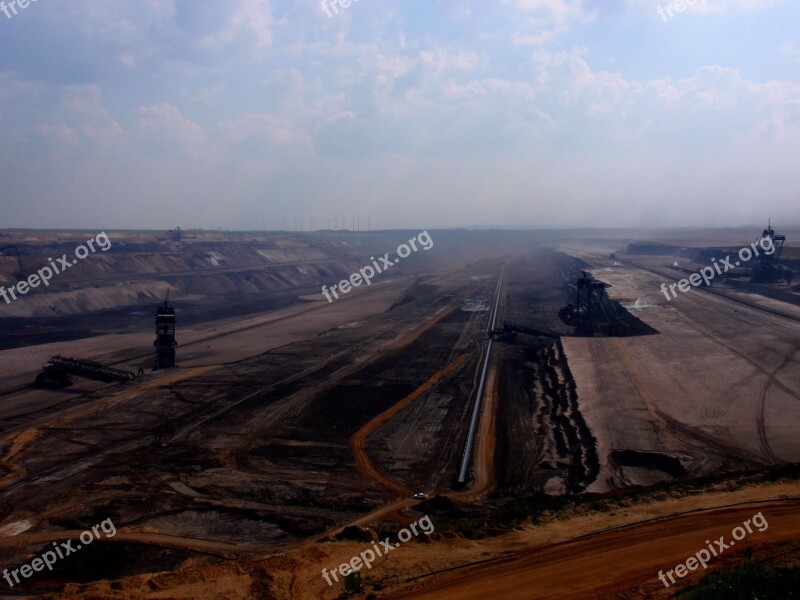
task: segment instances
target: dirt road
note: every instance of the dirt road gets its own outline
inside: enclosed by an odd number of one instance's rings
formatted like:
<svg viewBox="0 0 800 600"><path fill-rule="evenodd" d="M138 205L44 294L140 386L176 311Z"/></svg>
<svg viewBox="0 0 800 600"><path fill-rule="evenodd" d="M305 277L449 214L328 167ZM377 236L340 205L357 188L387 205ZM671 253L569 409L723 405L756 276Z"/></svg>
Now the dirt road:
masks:
<svg viewBox="0 0 800 600"><path fill-rule="evenodd" d="M438 371L420 386L397 403L388 409L374 417L349 438L348 444L354 456L356 467L363 475L379 483L396 494L399 498L408 497L412 493L406 486L382 474L373 464L366 452L366 444L369 434L380 425L398 413L435 386L441 378L456 371L469 357L470 353L465 353L453 360L444 368Z"/></svg>
<svg viewBox="0 0 800 600"><path fill-rule="evenodd" d="M510 558L487 565L460 571L432 579L404 592L384 597L391 598L469 599L503 598L509 600L572 598L608 598L622 591L637 588L641 594L667 590L657 576L660 570L668 571L706 547L706 540L717 540L722 536L731 547L710 561L709 569L738 560L748 543L756 546L786 542L797 542L800 536L799 498L714 509L656 520L587 536L571 541L544 548L521 552ZM756 528L739 542L733 540L731 532L760 511L769 526L763 533ZM696 580L704 574L701 568L682 579L675 578L681 584Z"/></svg>

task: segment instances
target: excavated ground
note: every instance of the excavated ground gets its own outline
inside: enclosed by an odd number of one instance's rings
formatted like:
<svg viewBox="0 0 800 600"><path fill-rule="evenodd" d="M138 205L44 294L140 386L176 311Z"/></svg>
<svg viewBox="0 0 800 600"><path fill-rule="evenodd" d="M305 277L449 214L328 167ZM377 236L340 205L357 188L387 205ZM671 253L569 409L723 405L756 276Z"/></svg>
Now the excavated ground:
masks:
<svg viewBox="0 0 800 600"><path fill-rule="evenodd" d="M404 263L376 283L329 305L318 293L318 284L341 278L410 235L403 232L362 238L253 240L189 242L133 278L151 291L139 300L152 304L169 284L197 312L179 333L179 369L148 375L124 387L82 381L64 391L43 391L26 388L42 357L52 354L78 355L130 368L150 360L151 327L132 320L120 327L124 335L106 334L113 312L54 320L51 343L1 351L4 393L0 416L0 563L18 566L57 542L110 517L119 531L114 541L98 541L45 576L36 576L12 593L27 594L60 589L67 582L99 582L84 588L85 597L334 597L318 577L329 556L315 543L344 525L366 519L388 532L421 516L410 497L416 491L449 496L478 518L485 500L541 493L572 495L796 460L799 456L794 422L800 385L794 375L800 324L776 313L775 299L759 299L750 304L697 291L672 304L657 301L659 264L616 264L607 254L624 246L624 240L584 239L559 253L546 249L547 234L434 233L434 258ZM452 491L487 343L487 329L498 277L505 272L498 319L562 334L571 333L558 318L558 309L571 299L570 282L582 267L611 284L610 296L631 312L636 336L624 339L563 337L559 340L523 334L495 342L476 453L491 464L475 475L475 493ZM220 277L238 284L263 267L246 264L272 243L270 280L241 292L242 312L215 321L233 288L213 293ZM305 574L295 575L296 559L276 557L242 577L233 559L302 547ZM92 283L113 311L136 312L125 290L108 297L119 281L116 274ZM67 298L84 280L77 278L54 290L48 301ZM173 242L144 240L131 249L143 256ZM135 585L122 577L175 569L174 576L146 576ZM305 261L321 261L320 251L333 263L307 271ZM7 331L22 331L21 321L0 321ZM426 573L427 565L406 566L406 575ZM203 256L205 275L192 271ZM173 584L189 595L171 596Z"/></svg>
<svg viewBox="0 0 800 600"><path fill-rule="evenodd" d="M2 525L25 523L25 531L0 540L0 555L7 564L17 564L65 534L111 518L121 532L113 543L98 540L83 560L106 547L115 549L88 574L85 568L72 580L109 579L186 564L201 564L246 552L269 551L356 519L392 499L421 489L431 493L452 488L462 451L479 366L486 344L490 302L502 266L499 258L436 274L395 275L393 300L351 320L371 296L386 293L377 286L345 300L351 308L320 321L315 335L230 364L207 364L199 350L178 350L182 367L170 375L154 374L123 387L81 382L66 390L9 392L8 397L25 396L26 402L5 406L5 454L2 464ZM366 464L352 453L353 439L365 423L413 395L413 401L365 434ZM23 594L59 586L68 578L68 567L16 588ZM274 328L290 328L295 321L289 317L263 330L268 337ZM316 300L311 315L339 309ZM379 474L388 473L397 484L383 485ZM159 549L158 555L142 551L150 544ZM256 329L234 335L259 336ZM112 354L123 357L128 350L121 348Z"/></svg>

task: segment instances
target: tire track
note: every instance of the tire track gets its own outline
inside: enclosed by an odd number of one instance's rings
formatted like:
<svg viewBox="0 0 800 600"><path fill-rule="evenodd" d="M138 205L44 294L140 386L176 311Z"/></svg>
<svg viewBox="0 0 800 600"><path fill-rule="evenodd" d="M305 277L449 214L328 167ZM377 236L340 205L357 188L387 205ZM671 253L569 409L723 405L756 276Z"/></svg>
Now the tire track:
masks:
<svg viewBox="0 0 800 600"><path fill-rule="evenodd" d="M774 452L769 443L766 425L766 403L769 390L774 386L800 401L800 393L788 387L777 378L778 374L792 362L800 349L800 346L795 346L791 352L785 355L781 364L771 371L767 369L736 347L720 338L702 325L695 323L695 329L718 345L725 348L754 367L757 371L767 378L759 393L755 422L760 447L764 458L769 463L775 464L783 462ZM692 294L691 299L712 304L731 311L733 318L751 327L754 320L790 331L795 334L799 333L796 328L776 321L782 320L797 323L798 319L786 313L733 297L711 288L702 287L697 290L708 293ZM631 261L620 261L637 269L664 277L668 276L657 270L641 266ZM732 303L740 304L750 309L750 314L747 315L729 305ZM664 414L667 420L671 420L672 424L685 430L688 426L678 425L680 422ZM702 432L700 435L711 437Z"/></svg>
<svg viewBox="0 0 800 600"><path fill-rule="evenodd" d="M783 362L771 372L760 393L758 415L756 420L759 439L762 450L775 464L783 462L773 451L769 443L766 427L766 419L765 417L767 396L769 389L777 382L776 375L792 362L800 349L800 344L794 348L791 354L786 355Z"/></svg>
<svg viewBox="0 0 800 600"><path fill-rule="evenodd" d="M757 455L746 450L734 447L699 429L688 425L676 419L659 408L652 391L628 352L621 338L610 338L610 344L623 364L630 379L640 396L644 401L652 422L663 431L669 433L677 433L703 445L712 447L722 455L733 458L747 465L758 466L764 465L765 461Z"/></svg>
<svg viewBox="0 0 800 600"><path fill-rule="evenodd" d="M756 427L762 452L768 461L774 464L783 462L772 450L768 439L765 416L767 395L770 388L774 386L800 401L800 393L783 384L777 377L780 372L792 362L800 349L800 345L796 345L792 351L784 356L784 360L774 369L770 371L733 345L723 340L697 323L695 329L710 339L716 344L725 348L754 367L759 373L767 378L759 393L758 406L756 413ZM709 300L707 297L702 299Z"/></svg>

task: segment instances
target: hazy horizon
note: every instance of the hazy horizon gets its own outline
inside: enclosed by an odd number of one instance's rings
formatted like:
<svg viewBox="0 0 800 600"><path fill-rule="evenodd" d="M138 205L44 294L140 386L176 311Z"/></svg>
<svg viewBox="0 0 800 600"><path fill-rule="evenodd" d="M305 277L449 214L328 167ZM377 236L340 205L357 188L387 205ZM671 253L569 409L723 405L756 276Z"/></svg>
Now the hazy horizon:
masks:
<svg viewBox="0 0 800 600"><path fill-rule="evenodd" d="M233 0L225 3L179 0L120 1L110 5L81 0L59 5L43 0L0 16L0 181L0 228L164 230L174 228L293 231L295 218L322 230L335 217L371 219L372 229L518 229L740 227L799 224L800 174L794 159L800 140L800 5L786 0L710 0L665 12L675 2L640 0L504 0L494 3L439 1L433 5L364 0L334 10L318 1Z"/></svg>

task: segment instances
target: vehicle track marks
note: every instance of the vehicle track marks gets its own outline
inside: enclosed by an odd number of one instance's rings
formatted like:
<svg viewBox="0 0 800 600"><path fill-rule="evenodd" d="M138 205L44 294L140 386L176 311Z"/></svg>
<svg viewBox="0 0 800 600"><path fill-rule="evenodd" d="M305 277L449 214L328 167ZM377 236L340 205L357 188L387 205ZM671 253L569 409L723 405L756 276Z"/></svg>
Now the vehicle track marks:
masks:
<svg viewBox="0 0 800 600"><path fill-rule="evenodd" d="M759 466L765 464L763 458L749 451L731 446L698 428L690 426L676 419L659 408L654 394L631 357L623 340L619 338L610 338L612 347L616 352L630 379L646 406L652 422L664 432L671 433L686 437L693 441L713 448L723 456L729 456L747 465Z"/></svg>

